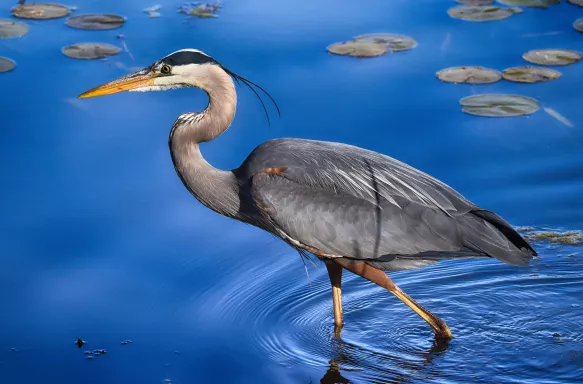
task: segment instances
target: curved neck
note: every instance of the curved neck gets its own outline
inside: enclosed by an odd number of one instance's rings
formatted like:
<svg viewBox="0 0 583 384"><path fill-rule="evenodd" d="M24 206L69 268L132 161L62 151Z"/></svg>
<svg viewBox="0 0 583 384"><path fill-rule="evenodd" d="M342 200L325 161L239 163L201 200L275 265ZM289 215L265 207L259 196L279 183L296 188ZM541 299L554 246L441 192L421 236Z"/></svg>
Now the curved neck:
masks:
<svg viewBox="0 0 583 384"><path fill-rule="evenodd" d="M228 74L218 67L209 67L206 75L197 82L197 86L208 94L209 101L206 109L199 113L185 113L178 117L174 124L170 133L169 143L171 154L175 169L186 187L198 200L206 206L223 215L232 217L236 216L239 209L239 195L237 179L231 171L225 171L215 168L206 161L200 152L199 143L213 140L229 127L234 117L236 108L236 93L233 81Z"/></svg>

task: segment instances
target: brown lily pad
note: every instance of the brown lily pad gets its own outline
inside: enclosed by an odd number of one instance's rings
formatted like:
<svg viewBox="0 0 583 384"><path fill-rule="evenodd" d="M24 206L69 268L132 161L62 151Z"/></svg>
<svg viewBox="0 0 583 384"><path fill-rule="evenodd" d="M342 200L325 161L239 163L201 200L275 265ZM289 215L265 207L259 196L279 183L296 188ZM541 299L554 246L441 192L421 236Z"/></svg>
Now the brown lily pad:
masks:
<svg viewBox="0 0 583 384"><path fill-rule="evenodd" d="M582 33L583 33L583 18L579 18L581 19L576 20L573 25L576 30Z"/></svg>
<svg viewBox="0 0 583 384"><path fill-rule="evenodd" d="M455 1L461 4L472 5L489 5L493 3L495 1L493 0L457 0Z"/></svg>
<svg viewBox="0 0 583 384"><path fill-rule="evenodd" d="M503 78L508 81L522 83L532 83L543 82L560 78L562 74L560 72L548 68L531 66L523 66L519 67L515 67L506 69L503 73Z"/></svg>
<svg viewBox="0 0 583 384"><path fill-rule="evenodd" d="M462 66L460 67L454 67L443 69L437 73L437 78L443 82L473 84L485 84L497 82L502 79L502 75L499 71L491 69L479 67L480 66Z"/></svg>
<svg viewBox="0 0 583 384"><path fill-rule="evenodd" d="M468 114L479 116L492 117L511 117L531 114L539 110L539 103L534 99L519 95L499 94L483 94L481 95L470 96L459 100L462 107L462 111Z"/></svg>
<svg viewBox="0 0 583 384"><path fill-rule="evenodd" d="M62 53L67 56L72 58L81 59L96 59L103 58L119 54L121 51L121 49L115 46L107 44L101 43L79 43L62 48Z"/></svg>
<svg viewBox="0 0 583 384"><path fill-rule="evenodd" d="M0 19L0 38L6 38L19 37L24 35L30 31L27 25L22 23L7 19Z"/></svg>
<svg viewBox="0 0 583 384"><path fill-rule="evenodd" d="M363 58L368 57L374 57L382 55L388 52L388 48L384 45L379 43L362 41L351 41L345 42L335 43L327 47L328 52L339 55L346 55Z"/></svg>
<svg viewBox="0 0 583 384"><path fill-rule="evenodd" d="M48 4L34 3L32 4L21 4L13 7L11 11L13 16L18 18L42 20L59 18L67 16L71 10L67 7L62 5L56 4Z"/></svg>
<svg viewBox="0 0 583 384"><path fill-rule="evenodd" d="M10 71L15 68L15 62L9 59L4 57L0 57L0 73L6 72Z"/></svg>
<svg viewBox="0 0 583 384"><path fill-rule="evenodd" d="M497 0L498 2L506 5L515 6L533 7L538 8L546 8L552 5L559 4L561 0Z"/></svg>
<svg viewBox="0 0 583 384"><path fill-rule="evenodd" d="M574 5L579 5L577 6L583 7L583 0L568 0L568 2Z"/></svg>
<svg viewBox="0 0 583 384"><path fill-rule="evenodd" d="M354 37L353 41L360 42L369 42L378 43L386 46L390 52L396 52L408 50L415 48L418 44L416 40L408 36L396 34L384 33L377 33L373 34L367 34L361 35Z"/></svg>
<svg viewBox="0 0 583 384"><path fill-rule="evenodd" d="M485 5L461 5L449 9L447 12L450 17L469 21L489 21L505 19L513 15L516 11L512 9L495 6Z"/></svg>
<svg viewBox="0 0 583 384"><path fill-rule="evenodd" d="M67 25L74 28L88 30L109 30L119 28L124 24L126 19L122 16L111 14L85 14L83 15L73 16L68 18L66 22Z"/></svg>
<svg viewBox="0 0 583 384"><path fill-rule="evenodd" d="M573 64L581 60L583 56L580 52L570 50L556 49L543 49L539 50L535 50L527 52L522 56L525 61L540 65L553 66L568 65Z"/></svg>

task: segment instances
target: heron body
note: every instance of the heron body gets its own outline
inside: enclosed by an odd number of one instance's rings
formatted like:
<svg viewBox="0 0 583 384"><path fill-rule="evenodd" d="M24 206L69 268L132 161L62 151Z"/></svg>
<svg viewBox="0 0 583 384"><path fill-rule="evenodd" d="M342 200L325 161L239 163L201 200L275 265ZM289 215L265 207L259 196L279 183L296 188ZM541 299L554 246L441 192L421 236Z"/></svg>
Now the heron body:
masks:
<svg viewBox="0 0 583 384"><path fill-rule="evenodd" d="M204 90L209 96L208 107L202 112L181 114L172 127L169 139L170 152L177 173L188 190L204 205L220 214L258 227L280 238L303 254L309 252L326 263L332 287L335 323L338 330L343 324L341 300L341 275L344 268L388 289L429 323L437 337L450 338L452 333L444 322L417 303L392 282L384 271L395 271L422 267L447 259L492 257L511 265L526 266L537 252L501 217L472 203L450 187L438 180L389 156L346 144L290 138L269 140L256 147L238 168L226 171L217 169L205 161L200 151L200 143L213 140L230 126L236 112L236 93L233 78L249 86L258 86L228 70L200 50L187 49L175 52L142 70L100 86L79 96L85 98L125 91L141 91L160 90L190 86Z"/></svg>

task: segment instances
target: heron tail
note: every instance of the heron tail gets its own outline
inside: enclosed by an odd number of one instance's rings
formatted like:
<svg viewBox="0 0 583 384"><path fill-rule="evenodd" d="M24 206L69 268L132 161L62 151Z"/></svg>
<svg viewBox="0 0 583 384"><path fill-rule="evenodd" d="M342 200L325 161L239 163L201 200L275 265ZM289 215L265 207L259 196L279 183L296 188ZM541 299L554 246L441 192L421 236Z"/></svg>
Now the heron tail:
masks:
<svg viewBox="0 0 583 384"><path fill-rule="evenodd" d="M520 234L513 229L506 221L494 213L486 210L477 209L460 218L461 222L461 228L465 246L469 248L486 254L508 264L519 266L527 266L532 259L537 253Z"/></svg>

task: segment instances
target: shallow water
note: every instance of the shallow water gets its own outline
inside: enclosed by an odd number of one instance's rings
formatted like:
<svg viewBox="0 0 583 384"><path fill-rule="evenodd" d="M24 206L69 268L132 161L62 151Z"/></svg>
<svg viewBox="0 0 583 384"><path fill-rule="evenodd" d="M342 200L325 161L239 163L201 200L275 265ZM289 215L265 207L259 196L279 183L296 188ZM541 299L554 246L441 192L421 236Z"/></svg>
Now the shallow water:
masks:
<svg viewBox="0 0 583 384"><path fill-rule="evenodd" d="M126 94L86 100L75 99L79 93L152 62L179 48L201 48L232 70L264 86L278 102L283 114L268 129L262 107L249 90L240 89L237 117L228 132L202 149L208 161L221 169L234 168L262 141L276 137L298 137L345 142L386 153L442 179L474 202L501 215L514 225L568 229L583 229L582 112L583 63L560 68L562 80L525 86L506 82L479 86L444 84L435 79L435 72L448 66L477 65L500 69L524 64L520 55L530 49L558 47L583 51L583 36L572 28L573 21L583 15L583 9L565 3L547 10L529 9L506 20L488 23L469 23L449 18L446 11L455 2L442 0L352 2L226 1L218 19L190 21L176 12L178 4L163 0L160 18L151 19L141 10L151 4L140 1L80 0L77 13L119 13L129 18L121 30L82 31L64 27L64 19L26 22L32 31L20 39L0 40L0 54L16 61L17 69L0 75L2 112L0 230L0 383L158 383L168 379L175 383L574 383L583 380L583 255L580 247L535 243L541 257L524 269L489 260L449 261L419 270L390 273L403 290L447 322L456 338L448 345L435 344L429 326L388 292L350 274L343 275L345 325L340 339L334 338L330 287L324 266L308 266L309 280L296 252L270 235L210 212L189 195L174 172L167 147L168 130L179 113L204 109L207 96L196 90ZM501 119L478 118L461 113L457 100L468 95L495 92L516 93L534 97L572 121L573 128L540 111L529 117ZM408 34L420 43L415 50L366 60L328 55L326 45L372 31ZM131 53L95 61L71 60L60 53L62 46L80 42L103 42L121 46L121 32ZM90 361L82 351L102 348L109 352ZM73 344L78 336L88 342L81 350ZM0 17L9 17L10 4L3 4Z"/></svg>

